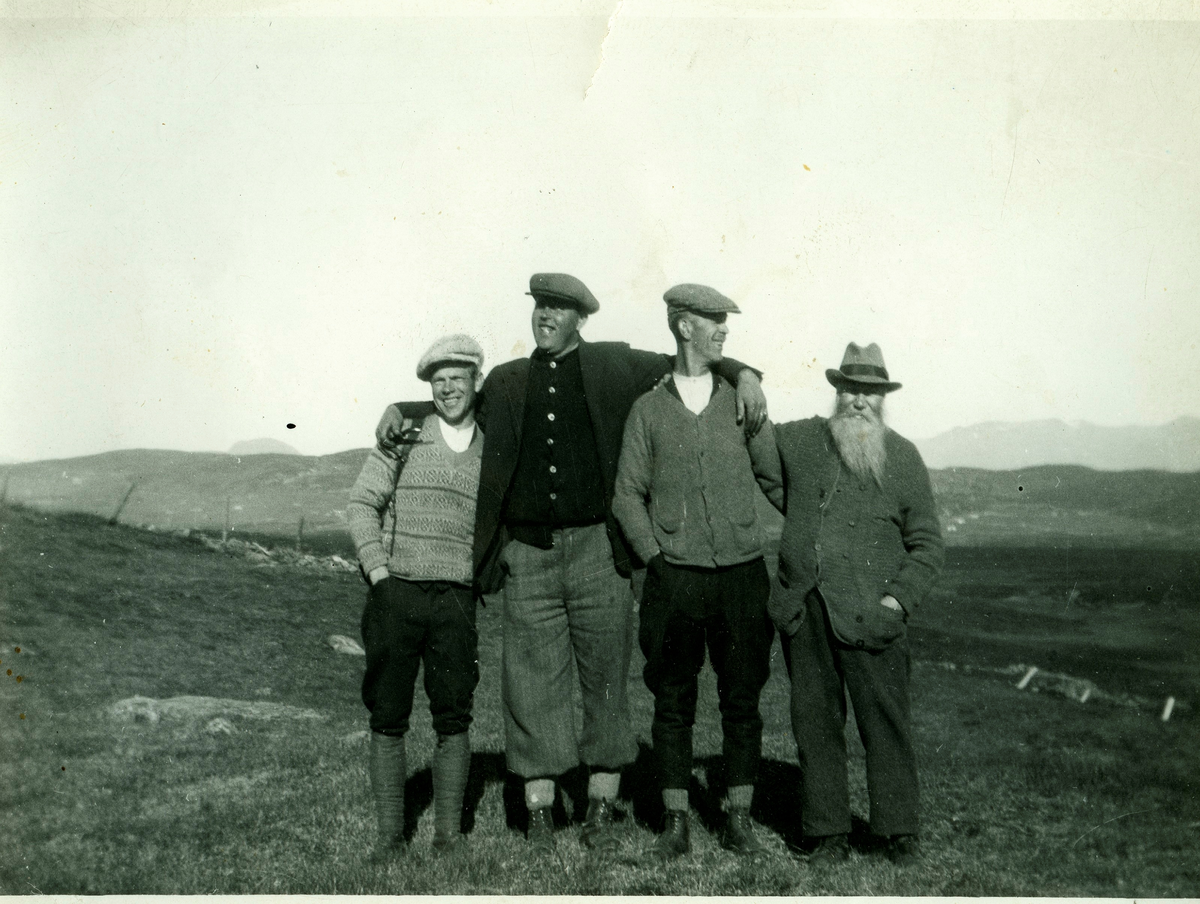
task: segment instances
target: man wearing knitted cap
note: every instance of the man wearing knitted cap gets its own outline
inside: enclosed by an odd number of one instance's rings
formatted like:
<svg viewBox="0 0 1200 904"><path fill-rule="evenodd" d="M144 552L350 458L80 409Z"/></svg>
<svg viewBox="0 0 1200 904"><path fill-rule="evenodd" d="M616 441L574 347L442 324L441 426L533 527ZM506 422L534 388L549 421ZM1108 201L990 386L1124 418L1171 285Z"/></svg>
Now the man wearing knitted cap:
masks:
<svg viewBox="0 0 1200 904"><path fill-rule="evenodd" d="M525 780L528 840L540 852L554 848L552 813L556 778L582 763L589 770L587 812L581 836L586 847L609 849L619 841L613 830L621 770L636 758L637 749L628 711L626 681L631 656L634 603L630 584L631 556L610 511L624 422L634 401L672 368L668 357L613 342L585 343L579 332L600 304L583 282L567 274L541 273L532 275L528 290L534 301L531 324L537 348L530 357L507 362L492 369L483 388L479 415L487 434L475 522L474 559L477 592L504 590L502 676L508 768ZM728 359L717 367L738 389L738 411L752 432L765 420L765 402L755 373ZM384 443L402 430L403 416L393 405L381 421L376 436ZM582 700L582 734L576 738L573 666Z"/></svg>
<svg viewBox="0 0 1200 904"><path fill-rule="evenodd" d="M740 313L736 304L710 287L684 283L664 294L677 351L673 374L634 403L625 427L612 510L639 558L648 565L642 600L639 639L646 661L643 675L656 700L652 731L656 767L667 823L654 852L666 860L689 852L688 790L692 777L692 736L700 673L707 651L716 675L723 734L726 821L721 844L739 855L761 854L749 813L761 748L762 723L758 698L767 679L774 631L766 610L771 585L763 556L763 528L758 515L759 489L783 505L779 460L770 423L749 439L737 424L733 389L712 371L722 357L729 313Z"/></svg>
<svg viewBox="0 0 1200 904"><path fill-rule="evenodd" d="M791 681L791 714L801 770L803 844L816 864L840 861L849 856L850 814L845 743L846 697L848 692L865 750L871 828L885 854L897 864L911 864L918 856L918 779L912 740L908 687L910 660L905 625L927 594L943 564L944 550L928 473L915 446L884 425L884 396L901 387L890 379L879 346L849 344L840 369L825 372L837 392L833 415L777 425L775 430L786 490L778 571L769 606L772 618L784 637L783 647Z"/></svg>
<svg viewBox="0 0 1200 904"><path fill-rule="evenodd" d="M352 489L347 514L351 535L370 590L361 625L367 664L361 694L370 714L369 770L378 821L378 841L372 858L380 862L404 846L404 792L407 769L405 744L418 669L424 663L424 681L437 740L432 766L435 826L434 849L440 853L457 848L465 840L459 829L470 758L468 735L474 691L478 678L472 545L483 441L475 416L476 398L483 381L483 350L467 335L450 335L435 342L418 362L417 377L431 384L434 408L410 434L401 454L373 448Z"/></svg>

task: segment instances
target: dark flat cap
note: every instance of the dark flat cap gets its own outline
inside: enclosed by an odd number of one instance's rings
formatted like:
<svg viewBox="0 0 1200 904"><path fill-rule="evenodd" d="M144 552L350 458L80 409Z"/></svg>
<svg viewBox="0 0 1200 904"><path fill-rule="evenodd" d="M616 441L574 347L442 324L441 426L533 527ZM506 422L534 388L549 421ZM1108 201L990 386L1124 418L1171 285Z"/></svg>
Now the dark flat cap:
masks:
<svg viewBox="0 0 1200 904"><path fill-rule="evenodd" d="M703 314L740 313L738 306L730 299L714 289L703 285L686 283L674 286L664 293L663 298L668 306L668 311L691 311Z"/></svg>
<svg viewBox="0 0 1200 904"><path fill-rule="evenodd" d="M596 313L600 306L598 301L582 281L568 274L552 273L537 273L530 277L530 291L526 293L538 300L543 299L569 305L578 309L581 313L589 315Z"/></svg>

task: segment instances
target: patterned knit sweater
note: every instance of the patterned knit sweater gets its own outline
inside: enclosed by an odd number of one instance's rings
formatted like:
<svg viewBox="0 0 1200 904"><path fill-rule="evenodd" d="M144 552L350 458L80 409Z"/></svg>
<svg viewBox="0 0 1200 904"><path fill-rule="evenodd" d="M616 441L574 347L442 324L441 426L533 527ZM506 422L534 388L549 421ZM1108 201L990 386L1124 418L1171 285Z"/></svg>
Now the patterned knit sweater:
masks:
<svg viewBox="0 0 1200 904"><path fill-rule="evenodd" d="M448 581L470 585L473 577L473 534L483 438L478 426L467 450L457 454L444 442L436 413L424 419L420 439L412 449L396 483L397 462L373 448L352 488L347 513L351 536L364 572L386 564L392 576L418 581ZM392 506L392 487L396 485L395 502Z"/></svg>

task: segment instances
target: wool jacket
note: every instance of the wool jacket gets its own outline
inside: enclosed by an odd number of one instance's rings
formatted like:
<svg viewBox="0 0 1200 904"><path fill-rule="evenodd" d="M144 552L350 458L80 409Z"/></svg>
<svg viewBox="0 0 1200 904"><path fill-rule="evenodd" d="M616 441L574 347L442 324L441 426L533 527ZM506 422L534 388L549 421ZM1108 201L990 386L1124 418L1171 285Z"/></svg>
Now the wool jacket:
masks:
<svg viewBox="0 0 1200 904"><path fill-rule="evenodd" d="M470 586L473 574L472 539L483 442L482 432L477 428L468 448L462 454L451 450L444 440L435 414L424 419L419 441L410 452L397 480L400 462L375 448L371 451L351 491L347 512L348 525L364 575L384 564L392 576L415 581L448 581Z"/></svg>
<svg viewBox="0 0 1200 904"><path fill-rule="evenodd" d="M628 541L644 564L660 552L670 564L707 568L722 568L751 561L763 555L763 533L756 503L759 489L782 505L782 479L773 430L769 422L750 440L736 421L736 393L726 381L715 378L713 394L699 416L685 406L671 377L635 401L626 422L611 508Z"/></svg>
<svg viewBox="0 0 1200 904"><path fill-rule="evenodd" d="M491 594L501 588L504 577L498 559L508 538L501 522L506 500L510 493L520 453L530 358L520 358L498 365L488 374L477 401L476 417L485 434L474 538L475 593ZM622 342L587 342L580 340L578 351L584 390L605 489L606 524L617 570L627 576L631 571L633 557L611 512L612 496L625 421L634 402L673 368L673 359L663 354L637 350ZM733 382L746 365L727 357L716 367L719 373ZM396 403L405 417L423 417L432 407L432 403Z"/></svg>
<svg viewBox="0 0 1200 904"><path fill-rule="evenodd" d="M869 650L881 650L906 633L905 623L926 597L943 564L944 547L928 473L916 447L888 428L885 439L887 459L881 486L853 475L842 462L825 418L817 417L776 426L775 434L783 472L785 521L780 542L779 567L768 610L779 629L790 636L803 624L806 597L813 588L820 588L835 636L845 644ZM904 607L900 614L879 602L888 593Z"/></svg>

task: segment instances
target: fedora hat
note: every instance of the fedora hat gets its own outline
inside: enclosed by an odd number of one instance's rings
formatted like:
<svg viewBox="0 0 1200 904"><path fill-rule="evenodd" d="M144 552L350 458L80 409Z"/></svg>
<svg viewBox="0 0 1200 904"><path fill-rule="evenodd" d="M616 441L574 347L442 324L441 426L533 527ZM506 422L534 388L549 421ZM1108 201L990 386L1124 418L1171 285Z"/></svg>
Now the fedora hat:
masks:
<svg viewBox="0 0 1200 904"><path fill-rule="evenodd" d="M829 382L839 389L847 384L857 384L879 389L886 393L900 389L902 384L890 381L880 348L875 342L863 347L851 341L847 346L839 369L826 369L826 376Z"/></svg>

